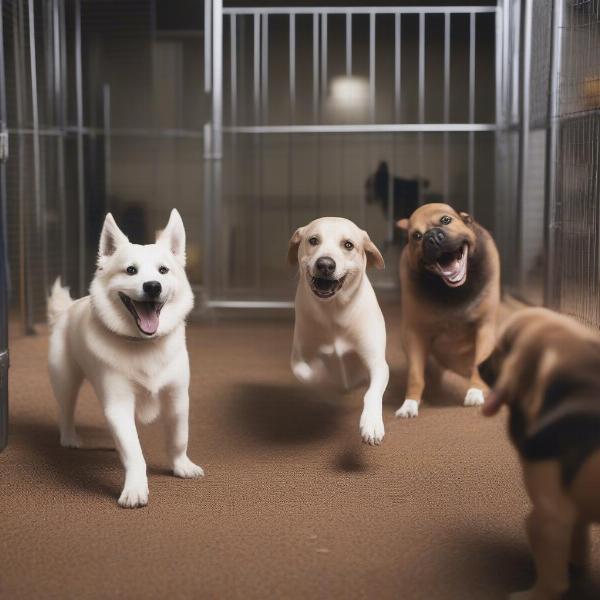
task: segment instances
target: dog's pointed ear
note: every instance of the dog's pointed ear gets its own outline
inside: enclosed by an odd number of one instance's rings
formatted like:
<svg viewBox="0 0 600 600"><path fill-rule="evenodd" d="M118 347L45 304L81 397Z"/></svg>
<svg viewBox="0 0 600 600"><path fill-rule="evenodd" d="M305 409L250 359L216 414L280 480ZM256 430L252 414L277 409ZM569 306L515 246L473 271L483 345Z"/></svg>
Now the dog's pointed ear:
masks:
<svg viewBox="0 0 600 600"><path fill-rule="evenodd" d="M374 266L380 270L385 268L385 263L383 258L379 250L376 246L371 240L367 232L365 230L364 235L364 250L366 255L367 261L367 266Z"/></svg>
<svg viewBox="0 0 600 600"><path fill-rule="evenodd" d="M396 222L396 227L403 230L408 231L409 227L409 219L405 218L401 219Z"/></svg>
<svg viewBox="0 0 600 600"><path fill-rule="evenodd" d="M468 213L464 212L459 212L460 217L465 224L469 225L473 223L473 218Z"/></svg>
<svg viewBox="0 0 600 600"><path fill-rule="evenodd" d="M303 227L299 227L294 233L289 241L287 258L289 265L298 265L298 249L301 242L302 238Z"/></svg>
<svg viewBox="0 0 600 600"><path fill-rule="evenodd" d="M186 237L184 225L181 217L179 213L176 209L172 209L168 223L164 230L157 235L156 243L166 246L171 252L182 266L185 266L186 260Z"/></svg>
<svg viewBox="0 0 600 600"><path fill-rule="evenodd" d="M98 253L100 258L112 255L119 246L129 241L127 237L118 227L111 213L107 213L104 222L100 237L99 249Z"/></svg>

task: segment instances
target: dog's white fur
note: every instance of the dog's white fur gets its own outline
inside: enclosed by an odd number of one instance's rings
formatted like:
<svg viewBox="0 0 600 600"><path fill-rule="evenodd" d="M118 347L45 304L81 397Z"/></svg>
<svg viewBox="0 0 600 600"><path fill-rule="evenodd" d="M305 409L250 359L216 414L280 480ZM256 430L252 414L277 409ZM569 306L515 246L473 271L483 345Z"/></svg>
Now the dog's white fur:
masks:
<svg viewBox="0 0 600 600"><path fill-rule="evenodd" d="M125 483L118 503L124 507L146 506L149 494L145 462L136 429L135 416L143 423L152 422L161 412L165 428L169 461L175 475L186 478L203 476L203 471L188 458L189 360L185 341L185 320L193 306L193 295L185 273L185 230L179 213L173 209L166 229L158 235L155 245L133 245L119 229L111 215L107 214L101 234L97 270L90 289L90 295L74 301L57 279L48 301L48 319L51 330L49 349L49 371L53 390L59 405L60 440L63 446L76 447L82 445L74 426L74 414L78 391L84 378L88 379L100 401L125 470ZM164 302L156 332L148 336L138 328L133 317L120 299L119 292L139 301L147 300L142 287L146 281L159 281L162 287L158 302ZM137 267L137 274L126 273L129 266ZM166 267L169 272L159 273L160 267Z"/></svg>
<svg viewBox="0 0 600 600"><path fill-rule="evenodd" d="M368 381L369 386L364 397L364 407L360 421L360 433L364 441L372 445L381 443L385 434L382 413L382 398L389 379L389 370L386 360L386 332L384 319L372 286L366 274L367 264L384 268L383 258L366 233L348 219L327 217L318 219L298 229L290 240L289 255L290 263L299 265L299 280L295 301L295 326L291 365L292 371L301 382L314 385L329 384L347 390ZM342 287L330 298L319 298L311 289L312 277L316 275L316 261L322 257L332 258L337 263L333 277L338 280L345 277ZM311 245L309 239L318 238L318 245ZM347 240L353 244L351 250L344 247Z"/></svg>

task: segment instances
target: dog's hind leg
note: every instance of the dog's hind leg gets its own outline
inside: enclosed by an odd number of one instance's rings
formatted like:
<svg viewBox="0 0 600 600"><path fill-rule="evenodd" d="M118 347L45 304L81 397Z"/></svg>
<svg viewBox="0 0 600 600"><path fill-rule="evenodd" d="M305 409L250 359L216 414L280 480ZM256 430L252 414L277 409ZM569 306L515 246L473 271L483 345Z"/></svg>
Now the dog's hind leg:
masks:
<svg viewBox="0 0 600 600"><path fill-rule="evenodd" d="M81 447L81 441L75 429L74 422L74 417L78 393L83 379L83 375L80 368L72 358L62 339L57 336L52 336L50 341L49 364L49 370L51 383L59 408L59 418L60 444L65 447Z"/></svg>
<svg viewBox="0 0 600 600"><path fill-rule="evenodd" d="M195 478L204 476L203 469L191 461L187 455L188 445L189 417L189 398L187 386L175 386L169 388L161 393L163 404L162 411L162 418L165 430L167 451L171 467L175 476L183 478Z"/></svg>

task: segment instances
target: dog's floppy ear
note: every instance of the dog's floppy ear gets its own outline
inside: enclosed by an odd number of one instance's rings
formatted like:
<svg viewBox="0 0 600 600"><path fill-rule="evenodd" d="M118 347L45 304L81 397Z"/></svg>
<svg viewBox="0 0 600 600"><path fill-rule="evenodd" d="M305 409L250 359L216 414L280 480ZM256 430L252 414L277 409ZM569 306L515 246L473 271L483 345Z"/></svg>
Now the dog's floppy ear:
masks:
<svg viewBox="0 0 600 600"><path fill-rule="evenodd" d="M396 222L396 227L403 230L407 231L409 228L409 219L405 218L401 219Z"/></svg>
<svg viewBox="0 0 600 600"><path fill-rule="evenodd" d="M172 209L168 223L164 230L157 235L156 243L166 246L172 253L181 265L185 267L186 259L186 238L184 225L180 215L176 209Z"/></svg>
<svg viewBox="0 0 600 600"><path fill-rule="evenodd" d="M384 260L379 250L376 246L371 240L367 232L363 232L364 234L364 250L366 255L367 261L367 266L374 266L378 269L384 269L385 265Z"/></svg>
<svg viewBox="0 0 600 600"><path fill-rule="evenodd" d="M303 228L301 227L296 230L291 238L289 242L288 248L288 252L287 257L289 264L294 265L298 264L298 249L300 244L302 240L302 234Z"/></svg>
<svg viewBox="0 0 600 600"><path fill-rule="evenodd" d="M118 227L111 213L107 213L104 222L100 237L99 249L98 253L100 258L103 257L112 255L121 244L128 243L128 239L122 231Z"/></svg>
<svg viewBox="0 0 600 600"><path fill-rule="evenodd" d="M459 212L459 215L462 220L465 224L469 225L473 223L473 218L468 213L464 212Z"/></svg>

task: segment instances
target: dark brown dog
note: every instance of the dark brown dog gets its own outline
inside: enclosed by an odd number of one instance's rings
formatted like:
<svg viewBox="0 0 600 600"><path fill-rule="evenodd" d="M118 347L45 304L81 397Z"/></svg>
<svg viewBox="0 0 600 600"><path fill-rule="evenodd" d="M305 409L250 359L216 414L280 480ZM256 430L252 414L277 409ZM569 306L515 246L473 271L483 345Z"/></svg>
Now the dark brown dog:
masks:
<svg viewBox="0 0 600 600"><path fill-rule="evenodd" d="M520 455L526 489L533 505L527 524L527 532L537 570L537 579L533 589L517 597L545 600L560 598L569 586L568 571L569 563L584 567L587 555L587 531L590 522L600 522L600 336L569 318L545 309L532 308L520 311L511 317L502 328L496 349L481 367L482 375L493 389L484 406L484 415L494 415L504 403L510 409L509 426L510 436Z"/></svg>
<svg viewBox="0 0 600 600"><path fill-rule="evenodd" d="M483 391L486 387L479 375L477 366L488 357L493 348L500 293L499 259L496 247L490 234L467 214L458 212L446 204L435 203L422 206L413 213L410 218L398 221L397 226L408 231L409 242L403 251L400 262L400 271L402 306L402 339L408 362L408 378L405 401L395 415L402 417L416 417L424 388L424 375L427 358L431 355L443 366L469 378L470 386L463 401L466 406L482 405L484 400Z"/></svg>

